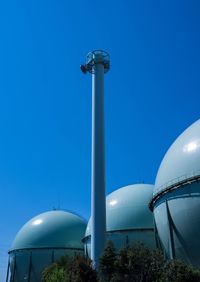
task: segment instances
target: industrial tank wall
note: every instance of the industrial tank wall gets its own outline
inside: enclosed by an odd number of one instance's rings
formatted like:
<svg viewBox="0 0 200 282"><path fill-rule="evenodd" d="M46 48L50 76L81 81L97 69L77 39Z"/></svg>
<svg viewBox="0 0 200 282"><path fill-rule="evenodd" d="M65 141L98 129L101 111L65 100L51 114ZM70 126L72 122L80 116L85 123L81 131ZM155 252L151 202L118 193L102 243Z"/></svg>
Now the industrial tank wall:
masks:
<svg viewBox="0 0 200 282"><path fill-rule="evenodd" d="M154 192L154 196L151 204L154 214L158 235L167 257L181 259L189 263L200 266L200 246L199 242L200 234L200 120L198 120L180 135L167 152L162 162L157 175Z"/></svg>
<svg viewBox="0 0 200 282"><path fill-rule="evenodd" d="M132 244L140 242L152 249L156 248L155 237L153 229L145 230L134 230L134 229L129 231L128 230L112 232L106 232L106 242L111 241L113 242L116 249L117 250L121 250L119 249L125 248L132 245ZM86 256L91 257L91 235L90 235L84 238L84 252Z"/></svg>
<svg viewBox="0 0 200 282"><path fill-rule="evenodd" d="M74 252L83 254L83 250L70 250L44 249L40 249L36 250L29 250L15 251L10 253L10 265L11 277L10 281L20 282L23 281L41 281L41 274L44 269L49 265L51 264L59 258L64 255L74 255Z"/></svg>
<svg viewBox="0 0 200 282"><path fill-rule="evenodd" d="M143 184L137 184L131 185L118 189L106 197L106 214L107 228L106 237L107 241L112 240L115 246L118 250L139 241L143 243L151 248L155 248L155 240L153 219L153 215L150 211L148 207L149 202L152 197L153 189L153 185ZM90 257L91 253L91 220L89 220L87 227L85 236L84 241L84 249L86 254Z"/></svg>
<svg viewBox="0 0 200 282"><path fill-rule="evenodd" d="M7 281L20 282L24 281L35 282L41 281L41 274L45 267L46 267L63 255L73 255L76 253L83 253L83 245L81 241L84 235L86 227L85 221L77 215L64 211L51 211L38 215L25 224L18 233L9 252L9 264L8 269L11 275L7 276Z"/></svg>

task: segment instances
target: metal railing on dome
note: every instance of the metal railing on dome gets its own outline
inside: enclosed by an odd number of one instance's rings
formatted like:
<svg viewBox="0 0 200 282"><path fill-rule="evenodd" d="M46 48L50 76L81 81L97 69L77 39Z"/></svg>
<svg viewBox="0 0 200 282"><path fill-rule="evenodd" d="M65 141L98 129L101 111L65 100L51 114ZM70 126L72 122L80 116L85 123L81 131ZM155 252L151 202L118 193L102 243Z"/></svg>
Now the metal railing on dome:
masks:
<svg viewBox="0 0 200 282"><path fill-rule="evenodd" d="M153 195L153 197L149 204L149 207L151 211L153 210L153 206L158 199L159 198L164 195L170 191L180 188L181 188L186 185L195 182L200 181L200 170L196 170L198 171L194 171L188 174L183 175L173 179L165 184L156 189Z"/></svg>

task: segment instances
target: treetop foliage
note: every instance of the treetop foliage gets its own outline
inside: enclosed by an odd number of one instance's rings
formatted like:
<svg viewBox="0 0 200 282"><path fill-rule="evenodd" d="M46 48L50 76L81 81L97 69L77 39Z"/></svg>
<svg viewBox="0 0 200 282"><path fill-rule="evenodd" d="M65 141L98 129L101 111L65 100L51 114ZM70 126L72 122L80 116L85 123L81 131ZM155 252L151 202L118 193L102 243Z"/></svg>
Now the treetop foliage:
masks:
<svg viewBox="0 0 200 282"><path fill-rule="evenodd" d="M46 282L196 282L200 281L200 270L196 269L192 266L180 261L174 260L166 261L161 251L148 249L147 247L140 243L128 247L116 252L115 248L111 240L107 245L103 254L99 261L98 274L92 267L92 261L79 255L72 258L67 257L63 257L49 267L44 270L43 275L43 281Z"/></svg>

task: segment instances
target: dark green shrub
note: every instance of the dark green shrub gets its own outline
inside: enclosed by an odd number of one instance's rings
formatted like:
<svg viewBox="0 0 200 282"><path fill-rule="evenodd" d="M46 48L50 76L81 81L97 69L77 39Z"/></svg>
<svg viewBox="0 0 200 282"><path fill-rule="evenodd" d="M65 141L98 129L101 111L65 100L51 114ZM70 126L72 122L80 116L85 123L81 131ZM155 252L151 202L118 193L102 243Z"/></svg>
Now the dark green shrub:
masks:
<svg viewBox="0 0 200 282"><path fill-rule="evenodd" d="M146 247L142 244L138 243L133 246L123 249L117 255L113 245L110 241L101 259L99 265L99 276L101 281L106 282L118 282L122 281L126 282L133 281L158 281L161 277L164 264L164 258L161 252L157 250L152 251Z"/></svg>
<svg viewBox="0 0 200 282"><path fill-rule="evenodd" d="M61 267L58 267L56 263L55 263L48 268L44 270L42 277L43 281L48 282L58 282L58 281L62 282L66 281L65 278L65 269Z"/></svg>
<svg viewBox="0 0 200 282"><path fill-rule="evenodd" d="M99 282L97 281L106 282L200 282L200 270L197 269L183 262L175 260L165 261L162 253L158 250L151 250L139 243L124 249L117 253L112 242L109 242L102 256L99 261L98 274L97 278L97 272L92 268L91 261L82 256L78 255L74 257L63 257L61 258L43 271L43 281L46 282Z"/></svg>
<svg viewBox="0 0 200 282"><path fill-rule="evenodd" d="M87 259L82 256L78 255L74 257L62 257L56 262L50 266L48 267L43 271L42 278L44 282L96 282L97 280L97 276L96 272L91 266L91 260Z"/></svg>
<svg viewBox="0 0 200 282"><path fill-rule="evenodd" d="M116 262L117 258L115 249L113 244L112 241L109 241L106 248L105 249L103 254L99 261L99 276L101 281L106 281L110 282L112 279L113 274L116 272Z"/></svg>
<svg viewBox="0 0 200 282"><path fill-rule="evenodd" d="M181 261L176 260L167 261L164 267L163 270L162 280L160 281L167 282L199 282L200 280L200 271L192 266L185 263Z"/></svg>

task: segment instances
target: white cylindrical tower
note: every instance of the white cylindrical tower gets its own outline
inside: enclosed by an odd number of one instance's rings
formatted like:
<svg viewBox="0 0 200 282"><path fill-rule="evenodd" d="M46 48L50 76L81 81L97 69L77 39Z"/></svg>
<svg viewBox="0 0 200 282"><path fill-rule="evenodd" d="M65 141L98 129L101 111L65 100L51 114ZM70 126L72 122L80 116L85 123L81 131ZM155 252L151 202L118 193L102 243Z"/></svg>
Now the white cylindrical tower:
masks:
<svg viewBox="0 0 200 282"><path fill-rule="evenodd" d="M91 258L93 262L94 267L97 268L99 258L104 250L106 238L106 220L105 197L105 155L104 132L104 74L109 70L110 66L109 56L108 53L100 50L96 50L91 52L87 55L86 64L81 66L82 73L90 72L92 75L92 164L91 187L91 223L92 221L91 230Z"/></svg>

